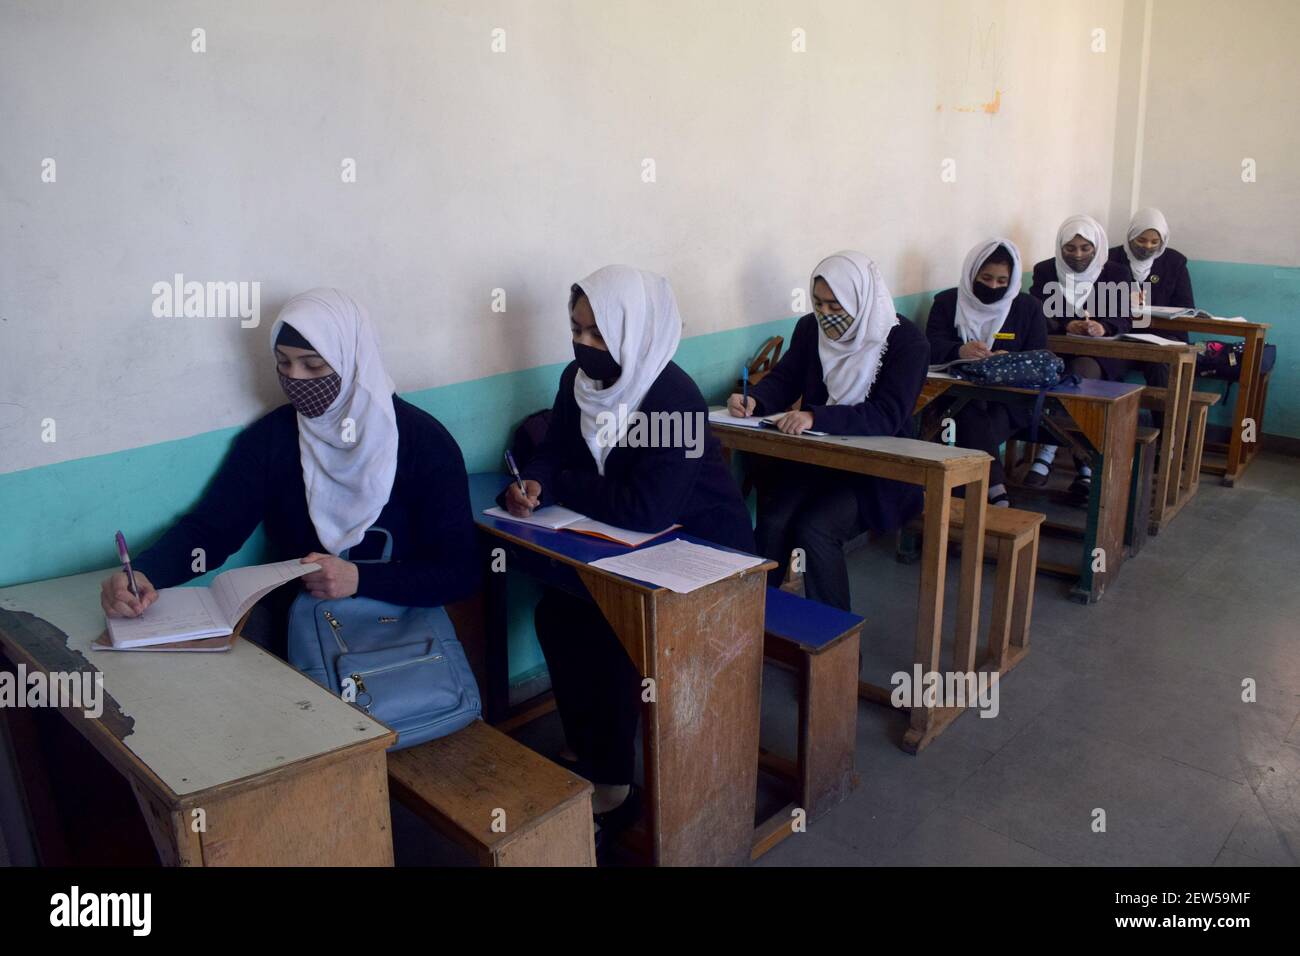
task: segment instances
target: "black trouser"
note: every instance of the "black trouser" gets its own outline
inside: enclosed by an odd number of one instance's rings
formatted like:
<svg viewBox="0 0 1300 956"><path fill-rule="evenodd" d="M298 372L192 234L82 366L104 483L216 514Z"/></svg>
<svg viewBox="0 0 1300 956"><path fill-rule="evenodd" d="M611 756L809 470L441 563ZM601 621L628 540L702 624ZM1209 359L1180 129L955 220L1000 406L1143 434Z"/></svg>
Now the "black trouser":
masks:
<svg viewBox="0 0 1300 956"><path fill-rule="evenodd" d="M562 591L547 588L535 611L535 628L550 674L553 691L568 745L577 753L583 774L595 784L626 785L633 781L636 734L641 705L641 676L598 606Z"/></svg>
<svg viewBox="0 0 1300 956"><path fill-rule="evenodd" d="M772 469L761 477L758 487L758 506L756 539L760 554L778 563L779 568L769 573L769 585L780 586L793 549L801 548L805 555L805 593L808 598L846 611L850 610L850 589L843 545L868 529L861 517L857 494L851 483L842 476L805 466Z"/></svg>
<svg viewBox="0 0 1300 956"><path fill-rule="evenodd" d="M966 404L957 414L954 419L956 427L955 446L986 451L992 458L989 474L989 488L1005 483L1006 477L1003 462L998 449L1002 444L1029 424L1032 414L1029 410L994 401L974 400Z"/></svg>

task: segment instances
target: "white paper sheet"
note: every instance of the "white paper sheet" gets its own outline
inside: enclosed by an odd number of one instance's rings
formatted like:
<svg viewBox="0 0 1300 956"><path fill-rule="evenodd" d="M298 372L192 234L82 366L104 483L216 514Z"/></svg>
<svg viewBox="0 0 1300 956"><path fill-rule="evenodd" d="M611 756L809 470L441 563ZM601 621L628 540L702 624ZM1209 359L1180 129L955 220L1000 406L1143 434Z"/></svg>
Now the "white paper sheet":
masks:
<svg viewBox="0 0 1300 956"><path fill-rule="evenodd" d="M723 425L768 430L778 430L774 424L786 413L776 413L767 416L743 418L733 416L725 409L720 410L711 410L709 414L709 421ZM800 434L815 436L825 436L827 432L809 429Z"/></svg>
<svg viewBox="0 0 1300 956"><path fill-rule="evenodd" d="M566 527L578 521L584 520L585 516L579 513L557 505L536 508L528 517L517 517L502 507L492 507L484 510L484 515L549 529L556 530Z"/></svg>
<svg viewBox="0 0 1300 956"><path fill-rule="evenodd" d="M760 565L764 559L750 555L738 554L677 539L666 543L615 557L605 558L592 562L590 566L620 574L667 588L679 593L687 593L723 579L738 571Z"/></svg>
<svg viewBox="0 0 1300 956"><path fill-rule="evenodd" d="M1163 346L1186 346L1186 343L1149 333L1123 333L1120 338L1127 341L1134 341Z"/></svg>

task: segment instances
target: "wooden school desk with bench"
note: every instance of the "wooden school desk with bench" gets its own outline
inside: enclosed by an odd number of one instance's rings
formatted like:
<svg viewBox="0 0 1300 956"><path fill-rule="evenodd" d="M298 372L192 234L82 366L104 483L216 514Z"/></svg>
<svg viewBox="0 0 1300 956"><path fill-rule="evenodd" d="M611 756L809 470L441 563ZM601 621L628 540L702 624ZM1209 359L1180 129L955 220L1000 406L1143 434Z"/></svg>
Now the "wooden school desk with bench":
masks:
<svg viewBox="0 0 1300 956"><path fill-rule="evenodd" d="M1085 379L1078 385L1059 385L1047 391L1040 428L1046 436L1068 447L1074 447L1091 459L1093 472L1079 563L1068 565L1039 561L1037 567L1075 578L1071 596L1088 604L1100 599L1108 585L1115 580L1126 557L1125 539L1137 423L1142 385ZM975 385L953 377L931 373L916 403L915 413L923 416L921 435L936 434L944 417L965 401L981 399L1033 406L1039 394L1038 390ZM1094 571L1094 549L1103 548L1106 569Z"/></svg>
<svg viewBox="0 0 1300 956"><path fill-rule="evenodd" d="M102 671L103 714L94 719L75 709L59 712L130 785L162 862L169 865L392 865L393 853L385 750L396 734L253 643L241 639L224 653L134 653L90 650L90 645L105 628L98 592L106 570L0 589L0 657L30 673ZM77 863L60 857L59 821L48 819L49 783L31 724L36 715L18 708L0 708L14 750L34 825L38 857L45 863Z"/></svg>
<svg viewBox="0 0 1300 956"><path fill-rule="evenodd" d="M1191 432L1191 400L1194 389L1196 346L1188 344L1161 345L1121 339L1103 339L1072 335L1049 335L1048 348L1060 356L1074 355L1125 360L1139 363L1163 365L1168 369L1168 387L1151 393L1159 398L1150 405L1162 414L1153 493L1149 514L1150 534L1158 534L1194 496L1196 485L1182 480L1186 455L1195 447L1195 437Z"/></svg>
<svg viewBox="0 0 1300 956"><path fill-rule="evenodd" d="M507 572L518 572L597 604L643 677L653 679L655 701L642 704L642 731L646 798L643 825L626 835L633 848L658 865L741 865L750 859L755 830L766 572L775 565L767 561L685 595L588 565L595 559L626 553L627 547L576 533L546 529L484 515L510 478L491 473L470 475L470 494L483 552L487 630L485 701L487 720L506 730L544 711L525 705L518 719L510 720L507 697L506 611L508 574L491 571L494 550L501 549ZM654 540L659 543L692 537L672 532Z"/></svg>
<svg viewBox="0 0 1300 956"><path fill-rule="evenodd" d="M987 453L905 438L889 437L785 435L776 430L737 426L711 421L711 426L724 448L912 483L925 489L924 537L913 662L925 672L939 671L943 627L944 593L954 489L964 487L967 501L980 502L965 515L958 601L953 652L953 670L975 671L987 492L990 459ZM910 710L909 725L902 742L903 749L915 753L926 746L958 716L964 708L917 707ZM861 681L858 688L861 697L890 707L891 689Z"/></svg>
<svg viewBox="0 0 1300 956"><path fill-rule="evenodd" d="M1168 318L1153 315L1150 320L1152 332L1174 331L1203 334L1216 338L1226 337L1243 339L1242 365L1232 415L1231 432L1227 443L1206 443L1205 450L1215 456L1202 458L1201 471L1221 476L1223 485L1232 486L1253 460L1260 448L1269 377L1260 372L1268 323L1233 321L1195 316ZM1254 421L1254 441L1244 441L1244 423L1249 419Z"/></svg>

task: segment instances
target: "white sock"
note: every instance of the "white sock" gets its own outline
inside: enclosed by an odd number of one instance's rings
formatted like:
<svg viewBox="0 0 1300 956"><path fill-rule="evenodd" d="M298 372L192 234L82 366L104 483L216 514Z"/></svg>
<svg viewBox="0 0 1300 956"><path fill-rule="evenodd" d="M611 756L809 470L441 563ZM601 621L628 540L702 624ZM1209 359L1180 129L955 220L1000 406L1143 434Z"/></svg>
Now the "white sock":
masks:
<svg viewBox="0 0 1300 956"><path fill-rule="evenodd" d="M1004 484L1000 483L991 487L988 495L989 501L993 503L995 507L1009 507L1009 501L1005 498L1006 492L1006 488ZM994 499L1001 497L1001 501L994 502Z"/></svg>
<svg viewBox="0 0 1300 956"><path fill-rule="evenodd" d="M1050 474L1051 466L1054 461L1057 450L1056 446L1040 446L1030 470L1045 476Z"/></svg>

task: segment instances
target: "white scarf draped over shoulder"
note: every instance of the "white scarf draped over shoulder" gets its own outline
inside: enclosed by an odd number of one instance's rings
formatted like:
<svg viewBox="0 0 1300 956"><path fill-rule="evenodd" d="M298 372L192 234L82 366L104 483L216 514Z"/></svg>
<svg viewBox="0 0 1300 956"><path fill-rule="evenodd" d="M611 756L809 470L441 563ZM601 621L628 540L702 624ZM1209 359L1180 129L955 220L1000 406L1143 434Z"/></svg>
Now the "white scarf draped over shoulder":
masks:
<svg viewBox="0 0 1300 956"><path fill-rule="evenodd" d="M393 398L395 387L383 365L376 336L363 307L337 289L319 288L294 296L284 305L271 329L272 353L281 325L287 323L301 334L341 378L341 391L324 413L312 419L297 414L300 455L309 514L323 548L336 555L361 541L390 498L397 466L398 435Z"/></svg>
<svg viewBox="0 0 1300 956"><path fill-rule="evenodd" d="M1169 228L1165 217L1159 209L1149 207L1138 210L1133 216L1128 229L1124 248L1133 277L1137 282L1146 282L1156 259L1168 249ZM1132 244L1134 239L1149 229L1153 229L1160 234L1160 245L1150 257L1142 259L1136 255Z"/></svg>
<svg viewBox="0 0 1300 956"><path fill-rule="evenodd" d="M602 477L609 452L623 440L631 413L639 410L644 397L676 353L682 330L682 321L670 283L661 275L624 265L609 265L597 270L577 283L590 303L597 327L610 353L621 368L620 376L606 388L579 369L574 380L574 397L579 408L581 432Z"/></svg>
<svg viewBox="0 0 1300 956"><path fill-rule="evenodd" d="M818 352L831 406L860 404L866 400L877 377L884 355L889 334L898 323L894 301L875 262L860 252L846 250L834 254L822 260L811 274L810 289L819 275L828 284L836 300L855 319L838 340L830 339L818 322Z"/></svg>
<svg viewBox="0 0 1300 956"><path fill-rule="evenodd" d="M1087 215L1076 215L1066 219L1058 230L1055 252L1056 273L1062 293L1076 311L1082 310L1107 260L1109 249L1105 230L1098 221ZM1082 272L1076 274L1066 263L1062 254L1062 247L1077 234L1095 246L1094 258Z"/></svg>
<svg viewBox="0 0 1300 956"><path fill-rule="evenodd" d="M979 341L991 348L996 335L1002 329L1016 297L1021 291L1022 270L1021 257L1017 246L1010 239L994 238L982 242L973 247L965 258L959 280L955 320L955 325L963 342ZM1005 247L1013 260L1008 288L1000 300L990 303L981 302L974 294L975 279L984 263L999 246Z"/></svg>

